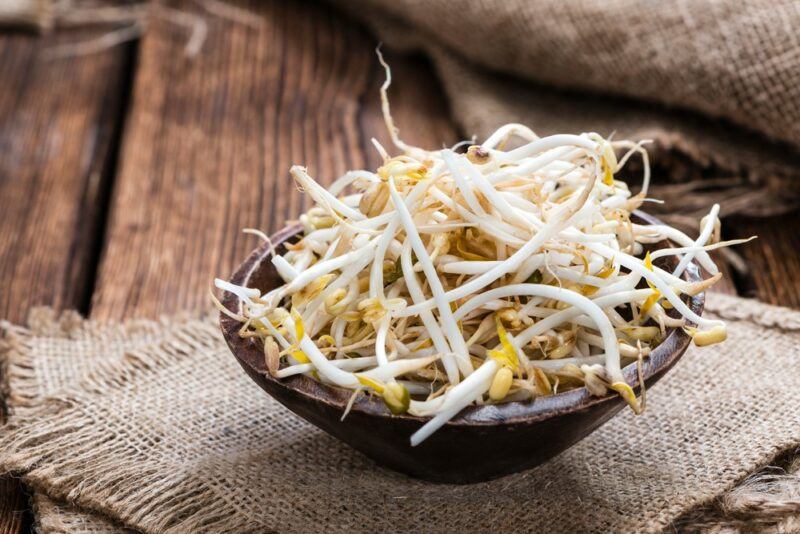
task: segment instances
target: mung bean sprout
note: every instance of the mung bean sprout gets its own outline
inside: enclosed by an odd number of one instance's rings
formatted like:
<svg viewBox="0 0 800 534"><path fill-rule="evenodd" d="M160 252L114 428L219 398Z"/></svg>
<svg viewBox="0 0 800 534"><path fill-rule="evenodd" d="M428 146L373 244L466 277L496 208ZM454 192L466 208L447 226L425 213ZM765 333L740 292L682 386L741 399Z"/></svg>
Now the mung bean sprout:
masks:
<svg viewBox="0 0 800 534"><path fill-rule="evenodd" d="M241 334L262 339L269 372L279 379L301 374L331 385L381 397L392 414L408 414L429 418L409 440L416 446L469 405L523 401L584 386L594 395L618 394L638 413L644 408L621 371L625 365L639 365L664 340L669 328L683 327L698 347L720 342L727 337L724 322L697 316L681 297L704 291L722 276L707 251L746 241L720 241L719 206L715 205L701 223L696 240L671 226L636 223L631 213L645 203L650 174L644 142L613 141L594 133L540 136L519 123L501 126L482 143L462 149L425 150L402 143L390 113L387 91L391 78L387 67L387 81L381 89L384 116L397 156L373 140L384 160L379 169L348 172L326 190L303 167L293 166L290 174L315 205L300 217L303 234L283 250L271 247L271 261L284 284L266 293L216 279L217 288L234 294L242 304L240 314L221 309L242 323ZM638 153L645 169L641 191L637 195L617 176L624 163ZM694 259L709 275L703 282L688 282L681 276ZM667 240L676 244L654 249L653 244Z"/></svg>

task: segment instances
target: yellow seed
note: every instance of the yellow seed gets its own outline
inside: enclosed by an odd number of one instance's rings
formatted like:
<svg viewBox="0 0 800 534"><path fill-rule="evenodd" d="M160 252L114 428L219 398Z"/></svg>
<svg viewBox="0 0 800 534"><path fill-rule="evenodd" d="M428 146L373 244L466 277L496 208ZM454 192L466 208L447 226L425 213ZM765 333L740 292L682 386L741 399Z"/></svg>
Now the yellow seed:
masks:
<svg viewBox="0 0 800 534"><path fill-rule="evenodd" d="M265 361L268 372L273 376L276 376L278 370L280 365L280 351L278 345L272 337L266 337L264 343Z"/></svg>
<svg viewBox="0 0 800 534"><path fill-rule="evenodd" d="M339 317L347 322L359 322L361 319L361 313L355 310L351 310L343 313Z"/></svg>
<svg viewBox="0 0 800 534"><path fill-rule="evenodd" d="M581 285L580 293L584 295L585 296L591 296L595 294L599 289L599 287L594 286L586 284L582 286Z"/></svg>
<svg viewBox="0 0 800 534"><path fill-rule="evenodd" d="M568 342L560 345L555 348L547 353L547 359L560 359L568 356L571 352L574 346L574 339Z"/></svg>
<svg viewBox="0 0 800 534"><path fill-rule="evenodd" d="M509 367L502 367L496 372L489 390L489 395L492 400L499 401L507 396L513 380L513 373Z"/></svg>
<svg viewBox="0 0 800 534"><path fill-rule="evenodd" d="M607 391L606 385L607 383L598 375L603 371L602 367L596 366L589 366L584 364L580 368L583 374L583 378L585 386L590 393L595 396L601 396L605 395Z"/></svg>
<svg viewBox="0 0 800 534"><path fill-rule="evenodd" d="M295 324L295 333L298 343L301 341L305 334L305 329L302 317L297 310L292 309L291 314L293 320Z"/></svg>
<svg viewBox="0 0 800 534"><path fill-rule="evenodd" d="M718 325L708 330L702 331L698 330L694 332L693 337L694 344L697 346L707 346L725 341L727 337L726 327L723 325Z"/></svg>
<svg viewBox="0 0 800 534"><path fill-rule="evenodd" d="M310 221L314 228L319 229L329 228L333 227L336 223L335 218L328 216L321 217L311 217Z"/></svg>
<svg viewBox="0 0 800 534"><path fill-rule="evenodd" d="M474 164L481 165L487 163L491 157L489 152L482 147L478 145L473 145L468 148L466 156L469 161Z"/></svg>
<svg viewBox="0 0 800 534"><path fill-rule="evenodd" d="M614 185L613 173L610 168L607 162L603 159L602 163L603 171L603 184L610 186Z"/></svg>
<svg viewBox="0 0 800 534"><path fill-rule="evenodd" d="M344 310L344 306L339 305L347 295L347 290L343 288L338 288L325 299L325 304L326 312L332 315L336 315Z"/></svg>
<svg viewBox="0 0 800 534"><path fill-rule="evenodd" d="M596 274L597 277L605 279L609 277L610 275L614 273L615 269L613 263L611 263L611 264Z"/></svg>
<svg viewBox="0 0 800 534"><path fill-rule="evenodd" d="M639 414L643 411L640 403L632 389L626 382L615 382L611 384L611 388L619 393L622 398L630 405L635 414Z"/></svg>
<svg viewBox="0 0 800 534"><path fill-rule="evenodd" d="M381 382L374 379L368 377L362 374L356 374L355 376L361 385L367 387L371 388L377 393L382 395L386 386Z"/></svg>
<svg viewBox="0 0 800 534"><path fill-rule="evenodd" d="M539 395L549 395L552 391L552 387L549 380L544 372L541 368L537 367L533 367L532 370L534 381L536 393Z"/></svg>
<svg viewBox="0 0 800 534"><path fill-rule="evenodd" d="M370 286L370 277L368 276L364 276L366 277L363 277L358 280L359 284L359 293L362 293L368 290Z"/></svg>
<svg viewBox="0 0 800 534"><path fill-rule="evenodd" d="M641 314L643 315L647 314L654 305L659 301L661 297L661 293L657 290L653 290L652 294L646 299L641 308Z"/></svg>
<svg viewBox="0 0 800 534"><path fill-rule="evenodd" d="M413 350L417 351L434 346L433 345L432 340L429 338L423 341L417 345Z"/></svg>
<svg viewBox="0 0 800 534"><path fill-rule="evenodd" d="M301 350L295 350L291 352L291 356L299 363L310 363L310 361L306 354Z"/></svg>
<svg viewBox="0 0 800 534"><path fill-rule="evenodd" d="M616 170L617 164L617 160L616 155L610 143L603 141L603 154L601 160L601 165L604 173L603 180L603 184L610 186L614 185L613 175Z"/></svg>
<svg viewBox="0 0 800 534"><path fill-rule="evenodd" d="M331 274L327 274L318 278L306 286L300 291L297 294L301 302L307 302L317 297L337 275Z"/></svg>
<svg viewBox="0 0 800 534"><path fill-rule="evenodd" d="M359 211L368 217L374 217L378 215L384 210L389 198L389 187L385 182L381 182L370 187L362 196L359 202Z"/></svg>
<svg viewBox="0 0 800 534"><path fill-rule="evenodd" d="M411 182L414 183L418 182L426 178L427 172L427 168L423 166L413 171L408 172L407 175Z"/></svg>
<svg viewBox="0 0 800 534"><path fill-rule="evenodd" d="M556 301L555 306L556 309L561 310L565 310L571 307L571 304L568 303L564 301Z"/></svg>
<svg viewBox="0 0 800 534"><path fill-rule="evenodd" d="M498 361L499 364L509 367L512 369L517 369L519 365L519 360L514 346L509 339L506 331L497 315L495 315L495 321L499 340L501 344L501 348L487 351L487 356Z"/></svg>
<svg viewBox="0 0 800 534"><path fill-rule="evenodd" d="M662 295L651 281L647 280L647 284L653 292L645 301L642 306L640 311L642 315L646 315L653 306L660 300ZM654 271L654 269L650 252L648 251L645 256L644 265L649 271Z"/></svg>
<svg viewBox="0 0 800 534"><path fill-rule="evenodd" d="M290 314L287 310L281 307L275 309L268 314L268 319L272 325L276 327L280 327L286 318Z"/></svg>
<svg viewBox="0 0 800 534"><path fill-rule="evenodd" d="M407 412L410 405L410 394L407 388L403 385L393 380L385 385L383 393L383 398L384 402L393 414L397 415L402 414Z"/></svg>
<svg viewBox="0 0 800 534"><path fill-rule="evenodd" d="M590 270L589 261L587 257L581 252L580 251L576 251L575 253L576 257L580 260L583 266L583 273L584 275L588 275Z"/></svg>
<svg viewBox="0 0 800 534"><path fill-rule="evenodd" d="M336 345L334 338L330 335L326 334L321 336L317 340L317 346L320 348L324 348L331 347Z"/></svg>
<svg viewBox="0 0 800 534"><path fill-rule="evenodd" d="M377 170L377 173L381 179L385 181L392 177L397 178L400 183L410 182L415 183L425 178L428 170L426 166L415 162L405 162L401 159L397 158L393 158Z"/></svg>
<svg viewBox="0 0 800 534"><path fill-rule="evenodd" d="M374 298L367 298L360 301L357 306L357 309L362 312L363 319L367 322L375 322L381 319L387 311L378 299Z"/></svg>
<svg viewBox="0 0 800 534"><path fill-rule="evenodd" d="M660 329L655 326L636 326L623 329L626 334L633 339L644 341L650 341L660 334Z"/></svg>
<svg viewBox="0 0 800 534"><path fill-rule="evenodd" d="M518 312L513 308L504 308L497 311L497 315L504 323L510 327L515 329L521 327L521 322Z"/></svg>

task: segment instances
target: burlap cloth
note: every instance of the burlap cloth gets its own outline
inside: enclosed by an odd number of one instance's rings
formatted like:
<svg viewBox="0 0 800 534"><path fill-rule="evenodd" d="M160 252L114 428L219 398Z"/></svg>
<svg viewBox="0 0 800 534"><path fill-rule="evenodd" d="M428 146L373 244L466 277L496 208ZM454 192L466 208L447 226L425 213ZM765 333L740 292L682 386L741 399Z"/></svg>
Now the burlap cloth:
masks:
<svg viewBox="0 0 800 534"><path fill-rule="evenodd" d="M660 178L691 185L697 191L688 197L685 187L656 187L657 195L666 200L669 213L682 212L693 215L714 201L723 201L722 213L773 214L797 207L800 194L800 46L800 3L793 0L690 0L668 1L622 0L330 0L368 26L391 48L423 51L431 57L440 79L419 79L420 84L443 84L452 114L465 134L483 137L505 122L520 122L543 134L591 131L622 138L655 140L650 147Z"/></svg>
<svg viewBox="0 0 800 534"><path fill-rule="evenodd" d="M691 351L648 395L649 410L638 418L625 411L581 443L539 468L486 483L467 486L436 485L414 480L385 469L291 414L252 384L227 350L212 316L109 325L38 309L27 328L4 325L2 353L12 418L0 441L0 470L16 473L39 494L40 529L45 532L113 532L125 526L146 531L229 531L330 532L399 530L440 532L518 530L558 532L656 531L675 526L720 525L714 502L727 506L725 526L754 520L786 533L799 526L790 513L800 511L800 477L789 474L772 476L723 496L749 475L800 445L800 312L714 294L707 314L729 320L730 339L723 345Z"/></svg>

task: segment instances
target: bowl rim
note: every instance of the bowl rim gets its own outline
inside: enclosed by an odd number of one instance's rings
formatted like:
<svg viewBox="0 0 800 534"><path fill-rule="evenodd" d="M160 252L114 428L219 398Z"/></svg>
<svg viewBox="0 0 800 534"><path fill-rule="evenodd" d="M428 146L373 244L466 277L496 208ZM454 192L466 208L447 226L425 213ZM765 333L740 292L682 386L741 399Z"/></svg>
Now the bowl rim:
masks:
<svg viewBox="0 0 800 534"><path fill-rule="evenodd" d="M536 423L556 416L588 410L604 403L623 403L619 395L592 396L584 386L552 395L537 397L530 401L516 401L504 403L468 406L446 424L469 426ZM243 367L250 372L259 374L274 387L290 390L313 401L327 404L344 412L352 391L319 382L303 375L297 375L281 379L272 376L266 369L263 350L254 339L239 337L240 322L220 312L220 326L224 337L232 353ZM681 328L672 328L665 339L643 362L642 368L645 384L650 385L681 358L691 342L691 337ZM272 247L278 247L302 231L302 226L297 224L285 227L270 237L271 245L267 241L251 252L230 279L231 283L246 286L268 257ZM393 415L379 398L368 395L360 395L349 411L392 420L403 419L423 423L431 418L407 414ZM221 302L230 312L239 313L242 305L237 297L229 292L224 292ZM635 389L640 386L635 362L623 368L624 379ZM687 304L696 314L702 315L706 293L700 293L688 299ZM683 276L690 281L701 281L698 263L693 259ZM649 225L663 224L657 218L637 210L633 215Z"/></svg>

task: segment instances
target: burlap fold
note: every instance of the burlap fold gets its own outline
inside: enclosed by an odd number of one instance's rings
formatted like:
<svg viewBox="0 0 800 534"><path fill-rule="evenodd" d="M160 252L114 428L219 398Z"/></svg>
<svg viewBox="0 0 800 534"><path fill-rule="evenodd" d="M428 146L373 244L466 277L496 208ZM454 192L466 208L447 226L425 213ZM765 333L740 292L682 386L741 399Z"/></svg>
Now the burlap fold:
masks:
<svg viewBox="0 0 800 534"><path fill-rule="evenodd" d="M213 318L173 320L144 327L145 336L134 336L123 327L88 322L56 323L40 315L37 329L5 328L4 358L18 388L40 383L41 377L61 373L67 360L95 362L81 379L64 385L59 392L16 412L0 441L0 467L21 475L35 490L134 528L154 532L275 530L285 532L409 529L431 531L529 528L534 531L659 531L698 507L712 502L750 473L800 444L800 357L800 313L740 299L714 295L709 314L729 320L730 338L726 344L701 351L693 349L649 395L649 411L637 418L626 411L566 453L535 469L491 482L467 486L433 485L388 471L289 413L257 388L228 353ZM764 518L774 522L792 509ZM121 332L121 338L110 340L109 331Z"/></svg>
<svg viewBox="0 0 800 534"><path fill-rule="evenodd" d="M680 211L691 214L715 201L723 201L723 212L763 215L785 212L800 205L800 37L800 5L791 1L755 0L707 0L672 2L642 2L638 0L454 0L332 0L335 4L369 26L389 47L423 51L432 58L455 118L465 135L481 138L505 122L521 122L541 135L593 131L622 138L654 140L650 148L660 179L693 184L695 191L686 204L686 189L660 188L654 195L667 201L667 213Z"/></svg>
<svg viewBox="0 0 800 534"><path fill-rule="evenodd" d="M1 383L4 399L12 417L21 415L40 405L43 400L57 394L66 387L77 382L104 362L119 361L127 351L161 341L168 332L163 323L148 320L101 324L84 322L79 314L70 311L57 314L50 308L36 308L30 311L28 320L29 328L24 329L5 323L0 334L49 335L52 341L48 350L40 351L34 357L26 356L19 352L24 346L0 338L0 363L3 379ZM129 531L104 516L77 509L69 504L56 502L40 491L32 491L32 498L36 530L41 533L66 534L77 532L97 534L106 533L125 533ZM103 350L93 350L94 346L101 346Z"/></svg>

